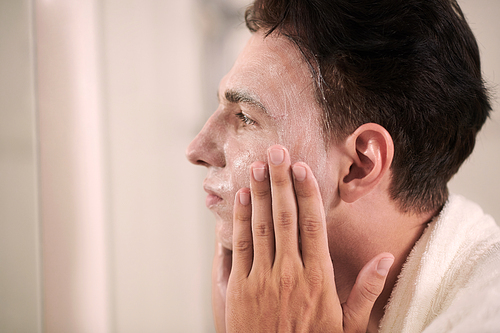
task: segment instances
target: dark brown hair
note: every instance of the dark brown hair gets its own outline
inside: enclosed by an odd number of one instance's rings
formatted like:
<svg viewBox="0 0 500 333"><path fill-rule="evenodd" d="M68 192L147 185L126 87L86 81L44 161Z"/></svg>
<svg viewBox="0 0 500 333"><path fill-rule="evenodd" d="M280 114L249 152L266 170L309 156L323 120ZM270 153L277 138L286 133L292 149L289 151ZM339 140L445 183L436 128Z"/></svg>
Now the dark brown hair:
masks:
<svg viewBox="0 0 500 333"><path fill-rule="evenodd" d="M448 198L447 183L474 149L476 135L487 118L491 109L481 73L478 46L458 4L453 0L256 0L247 10L245 18L248 28L254 32L262 29L268 35L274 32L288 37L304 55L315 78L317 100L324 110L324 129L330 140L338 141L344 139L362 124L371 122L378 123L389 131L395 144L395 155L391 167L393 174L390 192L403 211L423 212L439 209Z"/></svg>

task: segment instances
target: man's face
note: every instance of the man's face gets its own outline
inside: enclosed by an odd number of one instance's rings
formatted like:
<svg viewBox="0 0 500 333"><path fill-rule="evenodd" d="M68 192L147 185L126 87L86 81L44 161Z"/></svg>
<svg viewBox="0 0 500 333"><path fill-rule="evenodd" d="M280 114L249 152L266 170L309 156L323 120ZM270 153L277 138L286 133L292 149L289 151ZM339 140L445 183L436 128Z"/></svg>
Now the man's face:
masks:
<svg viewBox="0 0 500 333"><path fill-rule="evenodd" d="M315 99L313 80L309 69L298 49L284 37L270 36L264 39L262 33L256 33L250 39L231 70L222 80L219 87L219 106L201 131L188 147L187 154L190 161L207 167L208 171L203 187L207 193L206 205L216 216L216 232L218 240L225 248L232 249L232 236L233 206L235 194L241 187L249 187L249 165L256 161L266 161L267 148L275 144L281 144L289 150L293 162L304 161L311 167L319 183L325 205L334 205L337 180L333 178L337 173L334 169L337 163L329 163L333 149L327 149L322 134L321 116L322 112Z"/></svg>

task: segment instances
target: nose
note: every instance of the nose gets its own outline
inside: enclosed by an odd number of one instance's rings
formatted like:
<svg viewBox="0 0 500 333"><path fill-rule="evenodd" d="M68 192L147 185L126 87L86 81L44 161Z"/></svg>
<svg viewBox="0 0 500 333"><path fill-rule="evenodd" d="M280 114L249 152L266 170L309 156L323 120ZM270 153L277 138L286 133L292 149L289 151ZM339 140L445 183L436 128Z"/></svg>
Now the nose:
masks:
<svg viewBox="0 0 500 333"><path fill-rule="evenodd" d="M192 163L196 165L221 167L225 167L225 158L223 150L224 133L222 127L218 125L216 114L213 114L202 129L189 145L186 150L186 158Z"/></svg>

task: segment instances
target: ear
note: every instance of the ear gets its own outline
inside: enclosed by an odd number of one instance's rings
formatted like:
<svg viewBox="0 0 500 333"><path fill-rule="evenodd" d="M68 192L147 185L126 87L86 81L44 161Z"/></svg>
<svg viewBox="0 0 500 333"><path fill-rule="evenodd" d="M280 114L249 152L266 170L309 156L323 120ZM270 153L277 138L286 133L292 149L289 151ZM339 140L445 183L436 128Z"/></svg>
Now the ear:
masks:
<svg viewBox="0 0 500 333"><path fill-rule="evenodd" d="M341 199L346 202L351 203L357 200L367 194L377 186L388 171L392 163L394 152L394 145L391 136L385 128L375 123L368 123L362 125L346 139L344 148L347 158L341 167L339 183L339 190Z"/></svg>

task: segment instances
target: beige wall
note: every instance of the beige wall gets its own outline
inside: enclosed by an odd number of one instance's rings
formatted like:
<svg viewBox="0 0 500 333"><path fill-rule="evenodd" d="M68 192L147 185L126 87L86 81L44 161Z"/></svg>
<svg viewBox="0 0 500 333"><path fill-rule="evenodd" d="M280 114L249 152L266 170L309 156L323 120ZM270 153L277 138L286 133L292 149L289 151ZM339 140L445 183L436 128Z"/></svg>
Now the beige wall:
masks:
<svg viewBox="0 0 500 333"><path fill-rule="evenodd" d="M39 261L40 252L39 243L39 225L37 191L37 175L35 117L35 91L32 25L33 21L31 2L27 0L1 0L0 5L0 332L38 332L41 326L41 300Z"/></svg>
<svg viewBox="0 0 500 333"><path fill-rule="evenodd" d="M225 1L103 0L2 0L0 4L0 265L0 331L47 332L213 332L210 304L210 269L213 244L213 219L204 206L204 194L201 188L204 170L185 161L184 151L216 104L215 93L219 78L227 71L248 35L243 26L216 7ZM479 137L476 151L450 185L451 190L476 200L500 222L500 179L495 175L500 169L500 103L494 100L495 112ZM485 77L499 96L500 74L499 2L495 0L461 0L461 4L477 36L482 51ZM246 1L226 1L235 8L241 8Z"/></svg>
<svg viewBox="0 0 500 333"><path fill-rule="evenodd" d="M185 149L198 128L202 115L200 68L202 64L199 25L194 1L106 0L103 7L103 74L106 79L104 100L107 112L108 182L110 197L110 288L113 307L113 324L117 332L206 332L212 330L209 289L210 271L210 253L212 249L212 224L203 210L203 196L201 192L202 171L190 166L184 156Z"/></svg>
<svg viewBox="0 0 500 333"><path fill-rule="evenodd" d="M464 164L460 171L452 180L449 187L451 191L462 194L480 204L486 212L492 215L500 225L500 98L500 37L498 33L500 29L500 1L494 0L458 0L477 38L481 54L484 77L493 94L493 113L478 136L476 147L472 155Z"/></svg>

